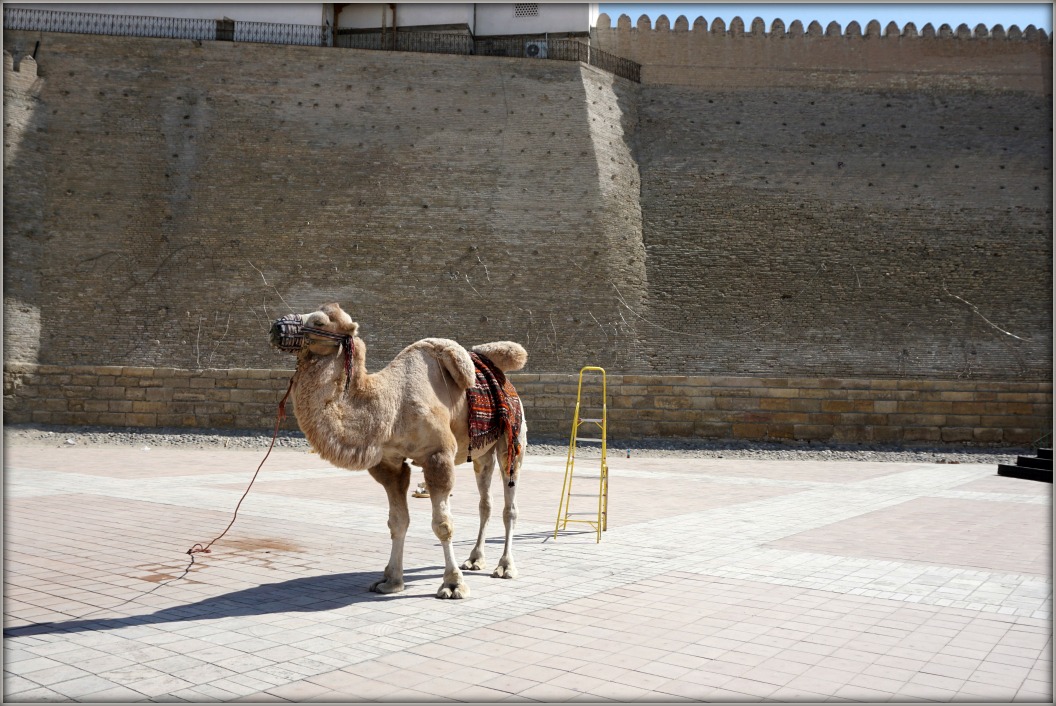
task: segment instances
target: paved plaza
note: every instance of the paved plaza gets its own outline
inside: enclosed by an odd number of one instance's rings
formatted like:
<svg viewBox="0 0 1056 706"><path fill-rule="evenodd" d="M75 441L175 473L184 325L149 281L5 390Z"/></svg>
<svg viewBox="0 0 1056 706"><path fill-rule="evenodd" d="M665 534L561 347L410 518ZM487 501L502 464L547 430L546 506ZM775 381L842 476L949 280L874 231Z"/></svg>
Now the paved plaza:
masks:
<svg viewBox="0 0 1056 706"><path fill-rule="evenodd" d="M465 573L472 596L460 602L434 599L442 577L442 551L430 528L430 501L412 498L404 593L386 596L366 592L386 564L390 548L385 493L366 473L341 472L304 450L273 450L230 532L186 572L189 547L220 534L264 453L259 450L13 445L5 448L4 697L6 701L463 701L887 701L1052 702L1052 485L997 476L995 465L611 457L609 527L599 544L585 526L553 538L565 457L528 456L521 477L514 557L521 576L513 581L489 577L502 549L501 490L495 482L486 571ZM470 465L463 464L453 496L457 556L466 558L477 532L477 498ZM576 472L596 472L597 460L580 459Z"/></svg>

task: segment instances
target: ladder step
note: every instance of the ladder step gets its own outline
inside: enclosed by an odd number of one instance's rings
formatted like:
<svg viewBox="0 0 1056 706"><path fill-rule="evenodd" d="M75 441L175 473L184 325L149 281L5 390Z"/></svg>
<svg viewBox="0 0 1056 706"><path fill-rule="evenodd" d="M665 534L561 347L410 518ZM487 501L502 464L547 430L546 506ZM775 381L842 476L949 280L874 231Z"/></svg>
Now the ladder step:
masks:
<svg viewBox="0 0 1056 706"><path fill-rule="evenodd" d="M608 471L605 459L607 439L606 373L602 367L586 366L580 369L575 411L573 417L568 462L565 469L565 483L562 489L562 501L559 505L558 528L562 522L587 524L597 535L599 543L607 521ZM598 475L578 475L573 480L573 465L578 444L599 444L601 452L600 468L594 468ZM584 373L590 369L601 373L601 393L600 404L595 394L588 394L585 398L583 393ZM597 503L598 511L571 513L569 505L573 497L589 499L577 501L581 505L589 506ZM589 491L584 493L572 493L574 481L580 484L576 487ZM573 515L593 517L597 519L569 519ZM592 481L599 481L596 491L588 484ZM597 426L582 429L583 424L593 424ZM586 436L591 433L600 434L600 437ZM581 415L597 414L601 416L594 417ZM559 530L555 529L555 540Z"/></svg>

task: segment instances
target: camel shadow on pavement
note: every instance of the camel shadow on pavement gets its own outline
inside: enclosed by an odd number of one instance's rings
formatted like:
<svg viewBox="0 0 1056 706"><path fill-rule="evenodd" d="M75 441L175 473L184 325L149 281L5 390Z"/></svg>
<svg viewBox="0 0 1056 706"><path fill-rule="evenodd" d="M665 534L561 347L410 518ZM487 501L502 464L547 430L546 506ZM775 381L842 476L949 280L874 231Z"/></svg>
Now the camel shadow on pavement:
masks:
<svg viewBox="0 0 1056 706"><path fill-rule="evenodd" d="M193 603L168 607L149 614L119 617L83 618L64 621L52 621L5 628L3 634L7 638L59 633L111 630L134 626L293 612L312 612L332 610L364 602L398 600L402 598L421 598L420 594L401 593L386 595L370 592L367 587L382 576L380 570L314 576L261 585L209 598ZM443 579L443 567L437 566L404 571L408 586L429 579ZM142 596L125 601L131 602Z"/></svg>

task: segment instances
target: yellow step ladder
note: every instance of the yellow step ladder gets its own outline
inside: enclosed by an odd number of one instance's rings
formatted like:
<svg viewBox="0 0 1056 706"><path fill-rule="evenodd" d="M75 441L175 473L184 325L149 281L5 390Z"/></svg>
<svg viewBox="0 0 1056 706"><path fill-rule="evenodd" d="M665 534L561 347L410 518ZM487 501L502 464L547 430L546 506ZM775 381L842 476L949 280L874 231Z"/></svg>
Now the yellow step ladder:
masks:
<svg viewBox="0 0 1056 706"><path fill-rule="evenodd" d="M601 532L607 530L608 471L607 462L607 380L604 368L593 366L585 366L580 370L576 404L565 474L554 537L556 539L559 531L566 529L568 523L582 523L590 525L597 532L597 543L601 538ZM601 443L600 471L598 478L597 508L596 519L572 519L571 515L593 515L594 512L573 513L570 509L571 498L585 496L594 497L594 493L572 494L575 454L578 442ZM583 386L584 374L588 371L596 371L602 374L601 418L585 418L580 416L583 396ZM587 429L600 429L600 437L588 437L580 436L582 425L596 425ZM596 477L590 476L586 479L592 479Z"/></svg>

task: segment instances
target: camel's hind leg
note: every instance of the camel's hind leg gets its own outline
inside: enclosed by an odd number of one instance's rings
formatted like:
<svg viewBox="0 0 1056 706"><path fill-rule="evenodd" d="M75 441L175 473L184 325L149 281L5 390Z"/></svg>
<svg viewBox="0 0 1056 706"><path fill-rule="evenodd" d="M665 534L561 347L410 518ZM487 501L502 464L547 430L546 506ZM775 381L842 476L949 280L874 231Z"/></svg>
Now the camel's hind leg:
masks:
<svg viewBox="0 0 1056 706"><path fill-rule="evenodd" d="M479 510L480 522L477 540L467 560L460 567L466 570L481 570L485 563L485 555L484 548L487 525L491 514L490 485L495 466L495 454L494 447L473 461L475 476L480 498L479 503Z"/></svg>
<svg viewBox="0 0 1056 706"><path fill-rule="evenodd" d="M469 588L464 582L462 573L455 561L452 547L453 529L453 522L450 512L449 498L454 482L454 465L452 453L438 452L431 455L423 466L423 472L432 504L432 527L443 548L445 563L445 570L443 583L436 595L440 598L465 598L469 596Z"/></svg>
<svg viewBox="0 0 1056 706"><path fill-rule="evenodd" d="M499 444L497 452L500 456L504 495L504 503L503 518L505 530L505 540L503 552L498 564L493 572L492 577L512 579L516 577L518 573L512 558L512 546L513 534L516 524L517 515L516 494L521 476L519 472L511 473L511 471L519 471L523 458L526 439L525 429L522 424L521 453L512 459L511 468L506 468L507 450L504 444ZM517 479L516 484L510 485L510 475L516 475Z"/></svg>
<svg viewBox="0 0 1056 706"><path fill-rule="evenodd" d="M409 516L407 496L411 474L411 467L404 461L397 463L383 461L382 463L369 469L370 475L384 486L389 500L389 515L388 524L392 540L392 545L389 563L386 567L382 579L371 584L368 590L380 593L395 593L404 590L403 573L403 555L405 539L409 523Z"/></svg>

